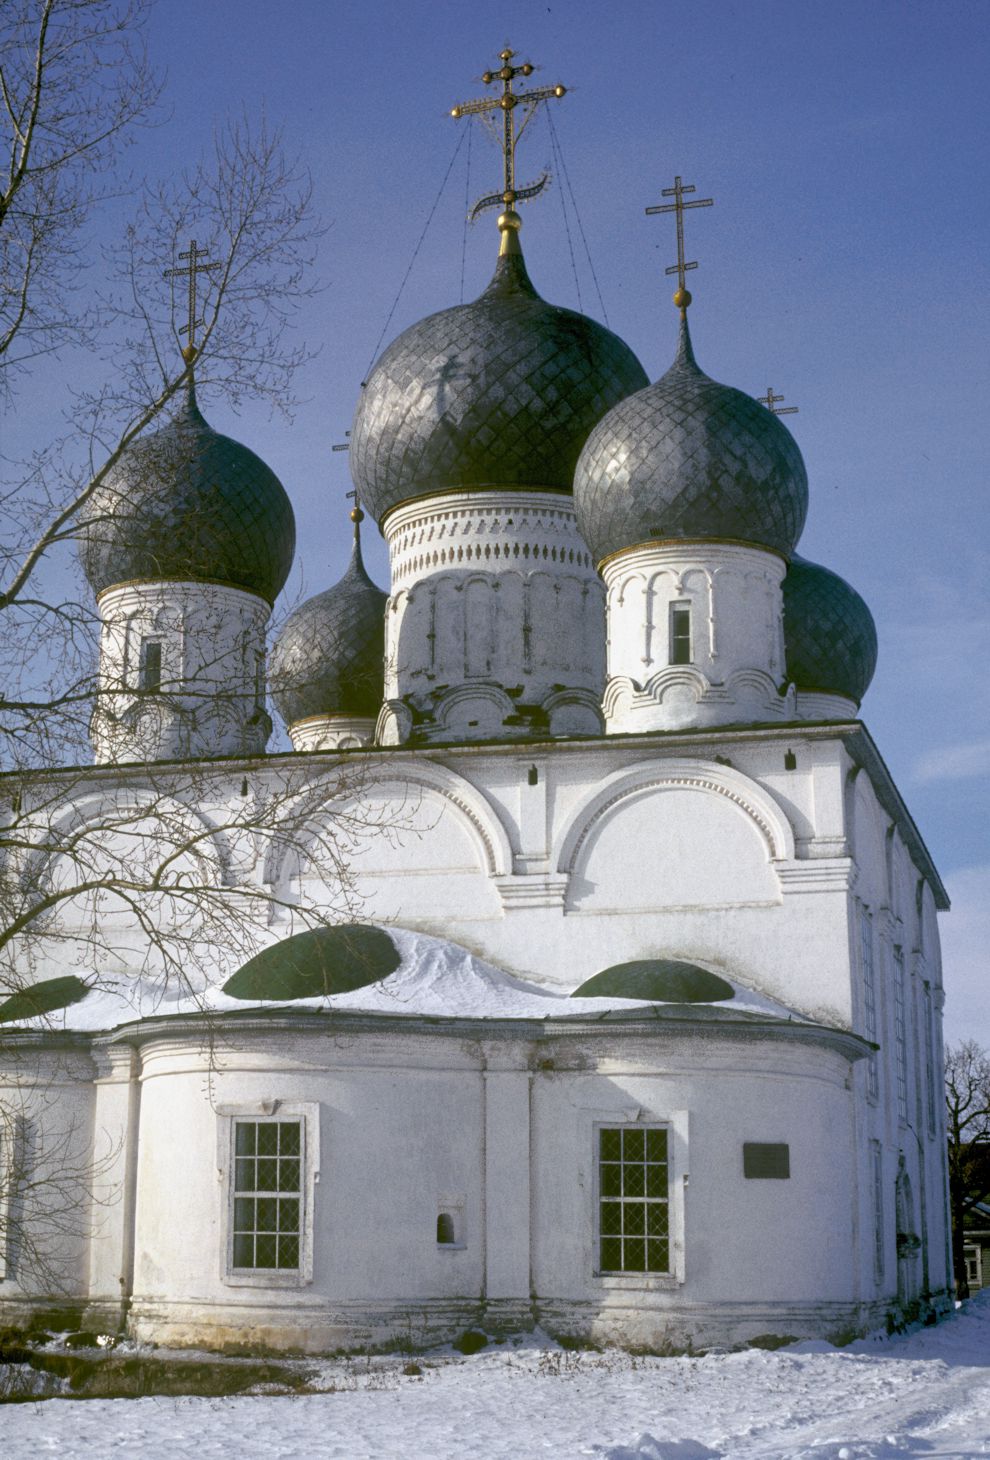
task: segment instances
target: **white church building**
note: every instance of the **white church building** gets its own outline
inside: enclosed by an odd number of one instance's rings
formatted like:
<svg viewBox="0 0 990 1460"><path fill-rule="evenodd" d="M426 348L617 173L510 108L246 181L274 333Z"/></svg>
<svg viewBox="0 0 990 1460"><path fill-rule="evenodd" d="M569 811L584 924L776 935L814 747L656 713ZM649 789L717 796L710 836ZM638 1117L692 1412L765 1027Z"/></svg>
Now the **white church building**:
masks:
<svg viewBox="0 0 990 1460"><path fill-rule="evenodd" d="M767 405L706 375L693 356L682 277L676 355L654 385L626 344L593 319L543 301L526 270L512 196L499 219L500 254L484 294L415 323L385 349L362 389L350 441L355 553L342 581L299 607L267 650L265 626L294 559L293 511L281 484L256 453L211 429L190 390L178 414L130 448L92 504L80 551L103 625L93 767L65 771L55 838L24 854L23 876L44 887L78 876L79 839L125 807L113 837L95 833L89 855L120 863L174 843L177 874L266 909L239 941L215 935L177 892L130 914L105 902L96 944L83 895L64 900L27 951L40 1002L0 1004L0 1101L19 1099L0 1159L0 1325L58 1308L90 1327L168 1344L320 1351L543 1326L556 1335L665 1349L739 1343L764 1335L841 1337L946 1307L951 1294L941 1068L941 978L936 912L948 905L938 872L858 712L876 663L876 633L864 599L835 573L796 554L809 498L804 462L791 434ZM33 1213L12 1218L33 1153L60 1151L64 1219L42 1266L27 1261ZM164 976L144 919L179 923L190 949L186 977ZM359 551L362 509L379 524L390 554L388 594L370 582ZM243 807L276 806L268 831L234 833ZM269 755L268 691L294 749Z"/></svg>

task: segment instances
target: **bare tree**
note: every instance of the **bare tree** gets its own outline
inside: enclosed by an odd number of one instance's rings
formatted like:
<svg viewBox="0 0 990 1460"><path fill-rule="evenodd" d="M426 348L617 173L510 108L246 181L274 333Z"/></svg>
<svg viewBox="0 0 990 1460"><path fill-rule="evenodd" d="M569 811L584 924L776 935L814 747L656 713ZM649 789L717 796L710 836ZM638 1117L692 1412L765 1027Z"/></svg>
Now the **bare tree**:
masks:
<svg viewBox="0 0 990 1460"><path fill-rule="evenodd" d="M160 86L149 65L142 38L147 0L5 0L0 27L0 103L4 141L0 189L0 385L9 390L12 374L50 351L91 338L98 321L73 298L85 260L80 233L93 207L113 183L107 181L137 121L151 114Z"/></svg>
<svg viewBox="0 0 990 1460"><path fill-rule="evenodd" d="M972 1040L945 1048L945 1074L953 1259L957 1290L961 1298L969 1295L964 1256L964 1233L966 1221L977 1205L990 1199L990 1054Z"/></svg>
<svg viewBox="0 0 990 1460"><path fill-rule="evenodd" d="M210 986L278 934L354 917L352 852L378 823L362 804L364 776L342 757L267 765L254 756L239 763L87 765L89 718L104 689L96 673L100 621L80 579L75 551L126 452L190 386L237 402L252 395L285 408L302 350L286 342L285 327L311 290L310 269L321 230L310 219L310 187L270 127L242 118L218 132L205 156L172 185L144 189L95 307L79 310L76 293L87 260L81 225L115 181L119 148L158 95L140 38L147 0L12 0L0 10L0 118L8 133L0 190L0 365L8 398L54 353L85 343L88 360L105 359L104 377L65 400L64 429L26 461L0 463L0 959L0 1048L9 1078L35 1095L0 1102L0 1253L15 1243L41 1288L58 1283L56 1251L93 1220L78 1191L94 1158L67 1128L43 1143L50 1052L66 1007L85 997L132 998L132 1017L181 994L208 1010ZM209 260L190 311L169 270L193 238ZM298 891L300 868L317 866L322 894L308 905ZM202 694L216 695L216 675L206 674Z"/></svg>

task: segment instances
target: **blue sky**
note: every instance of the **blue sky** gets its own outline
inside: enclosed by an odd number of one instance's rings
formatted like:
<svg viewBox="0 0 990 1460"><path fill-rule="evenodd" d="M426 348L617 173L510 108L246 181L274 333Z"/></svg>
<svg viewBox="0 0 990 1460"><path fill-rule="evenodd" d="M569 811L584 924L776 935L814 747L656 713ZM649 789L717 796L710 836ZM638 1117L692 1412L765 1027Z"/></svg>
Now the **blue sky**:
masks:
<svg viewBox="0 0 990 1460"><path fill-rule="evenodd" d="M990 1039L984 951L990 942L990 710L987 497L987 168L990 7L982 0L692 1L509 0L499 6L441 0L281 0L160 0L149 27L152 56L167 70L167 122L142 134L128 161L136 175L160 176L197 153L217 120L263 104L314 175L317 208L330 225L317 266L324 289L307 309L299 335L321 351L297 383L302 402L292 422L204 401L209 418L259 451L283 479L296 508L301 548L290 591L318 592L343 571L348 536L346 456L328 453L349 426L359 386L461 132L448 108L484 91L478 78L506 42L542 67L535 80L569 87L553 116L611 327L632 345L653 379L670 363L677 322L663 268L675 258L672 221L643 215L678 172L717 206L688 216L693 332L700 364L713 376L759 395L771 384L801 411L787 419L808 464L812 506L800 551L846 575L870 603L878 623L881 663L862 710L959 907L945 926L949 1033ZM499 183L497 151L479 127L472 138L470 179L463 148L387 334L462 297L474 297L488 280L498 244L492 213L464 233L465 204ZM526 209L523 242L534 283L550 300L601 314L580 238L575 237L576 285L556 176L551 191ZM545 122L535 122L519 153L520 177L537 176L551 157ZM23 429L42 429L45 406L36 402ZM385 554L372 547L371 563L384 583Z"/></svg>

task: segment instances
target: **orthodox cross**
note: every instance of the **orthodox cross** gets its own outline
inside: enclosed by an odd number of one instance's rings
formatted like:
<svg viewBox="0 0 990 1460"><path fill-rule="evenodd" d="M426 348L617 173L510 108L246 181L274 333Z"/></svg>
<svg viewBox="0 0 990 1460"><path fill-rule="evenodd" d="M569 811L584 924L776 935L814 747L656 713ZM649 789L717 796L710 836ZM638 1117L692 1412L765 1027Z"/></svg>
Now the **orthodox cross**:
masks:
<svg viewBox="0 0 990 1460"><path fill-rule="evenodd" d="M778 415L796 413L800 412L798 407L778 407L776 403L785 399L785 397L774 393L771 386L767 386L767 395L756 399L769 410L771 414Z"/></svg>
<svg viewBox="0 0 990 1460"><path fill-rule="evenodd" d="M170 279L188 275L188 308L187 323L180 327L179 333L188 335L187 343L181 352L188 365L196 356L195 329L205 322L197 317L197 276L201 273L207 273L219 267L218 263L205 261L209 249L199 249L196 240L192 239L188 250L178 254L179 260L188 260L186 267L177 267L165 270L163 277Z"/></svg>
<svg viewBox="0 0 990 1460"><path fill-rule="evenodd" d="M685 286L685 272L698 268L697 261L685 262L683 215L686 209L713 206L712 198L685 202L684 196L696 190L694 185L684 185L678 174L672 188L662 189L662 197L674 197L674 203L650 206L645 209L647 215L663 214L673 212L676 216L678 263L665 269L665 275L678 274L678 290L673 299L679 308L685 309L691 303L691 296Z"/></svg>
<svg viewBox="0 0 990 1460"><path fill-rule="evenodd" d="M515 147L540 103L566 94L566 88L561 85L543 87L524 92L513 92L512 83L517 76L530 77L535 67L529 62L516 66L511 64L516 53L507 48L500 53L501 67L496 71L485 71L480 79L486 85L502 82L502 94L464 103L451 108L451 116L456 119L477 114L493 136L503 153L503 191L482 197L474 206L470 215L472 221L486 208L500 205L511 211L516 202L532 198L542 191L548 180L546 173L534 184L521 189L515 187ZM521 122L516 126L516 107L524 107ZM501 136L494 114L500 110L502 114Z"/></svg>

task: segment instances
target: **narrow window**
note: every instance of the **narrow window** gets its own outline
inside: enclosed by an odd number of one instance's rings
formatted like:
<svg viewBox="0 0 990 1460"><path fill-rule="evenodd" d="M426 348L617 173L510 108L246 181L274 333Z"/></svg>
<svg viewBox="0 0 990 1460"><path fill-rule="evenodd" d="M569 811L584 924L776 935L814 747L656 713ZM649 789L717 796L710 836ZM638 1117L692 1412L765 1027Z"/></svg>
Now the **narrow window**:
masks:
<svg viewBox="0 0 990 1460"><path fill-rule="evenodd" d="M160 640L143 639L140 646L139 661L138 688L143 691L158 691L161 686L162 656L162 645Z"/></svg>
<svg viewBox="0 0 990 1460"><path fill-rule="evenodd" d="M599 1267L601 1272L666 1273L670 1271L668 1145L666 1128L621 1127L599 1129Z"/></svg>
<svg viewBox="0 0 990 1460"><path fill-rule="evenodd" d="M898 1113L901 1123L907 1124L908 1116L907 1071L907 1035L904 961L902 952L898 947L893 953L894 977L893 982L894 1004L894 1027Z"/></svg>
<svg viewBox="0 0 990 1460"><path fill-rule="evenodd" d="M254 689L255 709L262 712L265 708L266 692L265 657L261 651L255 651L254 660L255 666Z"/></svg>
<svg viewBox="0 0 990 1460"><path fill-rule="evenodd" d="M929 1137L935 1137L937 1128L936 1099L935 1056L933 1027L934 1016L932 996L930 986L926 983L924 987L924 1036L925 1046L927 1122Z"/></svg>
<svg viewBox="0 0 990 1460"><path fill-rule="evenodd" d="M455 1224L453 1215L448 1212L442 1212L438 1214L436 1226L436 1240L438 1244L443 1245L455 1244L456 1240Z"/></svg>
<svg viewBox="0 0 990 1460"><path fill-rule="evenodd" d="M265 1269L298 1270L300 1262L302 1126L301 1121L271 1121L238 1120L235 1124L235 1164L232 1265L234 1269Z"/></svg>
<svg viewBox="0 0 990 1460"><path fill-rule="evenodd" d="M860 909L860 946L863 987L864 1024L866 1038L873 1043L877 1042L877 1017L872 928L871 916L866 909ZM876 1054L870 1053L867 1070L867 1091L870 1099L876 1100L878 1092L878 1082Z"/></svg>
<svg viewBox="0 0 990 1460"><path fill-rule="evenodd" d="M871 1141L873 1176L874 1236L874 1269L877 1282L882 1282L884 1276L885 1264L883 1193L883 1168L881 1147L879 1141Z"/></svg>
<svg viewBox="0 0 990 1460"><path fill-rule="evenodd" d="M692 663L691 646L691 611L690 604L682 603L675 603L670 605L669 662L673 665L686 665Z"/></svg>

